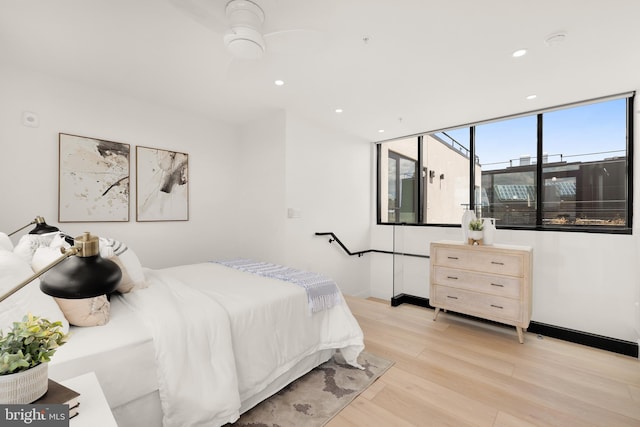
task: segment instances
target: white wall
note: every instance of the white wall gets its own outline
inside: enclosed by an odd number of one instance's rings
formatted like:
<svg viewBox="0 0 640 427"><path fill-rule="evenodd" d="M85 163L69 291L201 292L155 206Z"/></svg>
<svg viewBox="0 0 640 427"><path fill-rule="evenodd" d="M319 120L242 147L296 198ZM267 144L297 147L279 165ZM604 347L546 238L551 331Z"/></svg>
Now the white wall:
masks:
<svg viewBox="0 0 640 427"><path fill-rule="evenodd" d="M494 243L515 244L533 246L534 252L533 310L532 320L539 322L634 342L638 340L636 303L638 299L640 283L638 273L639 247L637 235L639 212L637 201L634 207L634 235L619 235L587 233L497 230ZM404 243L404 252L428 254L430 242L438 240L462 240L461 228L427 227L404 227ZM429 298L428 260L419 261L412 259L404 261L403 275L396 280L396 294L401 292ZM391 256L375 254L371 269L371 296L388 299L394 294ZM372 248L391 250L393 243L393 226L372 225ZM640 174L635 172L634 199L639 201ZM375 179L372 179L371 191L373 200L372 209L375 213ZM634 161L637 165L640 158L637 149ZM640 141L636 130L635 140ZM375 225L375 214L371 222ZM375 145L370 148L375 153ZM371 165L375 170L375 160Z"/></svg>
<svg viewBox="0 0 640 427"><path fill-rule="evenodd" d="M145 266L158 267L212 259L223 255L227 243L233 240L237 226L233 212L228 208L236 194L227 183L237 163L238 152L236 131L233 127L184 112L48 76L3 66L0 71L0 143L2 158L0 195L2 202L0 212L0 230L8 233L20 227L38 215L44 216L49 224L56 225L69 234L78 235L84 231L121 240L133 248ZM58 223L58 132L98 138L130 144L131 156L130 222L104 223ZM190 154L190 220L186 222L164 222L136 223L135 218L135 145L182 151ZM26 127L20 123L23 110L38 113L40 126L36 128Z"/></svg>
<svg viewBox="0 0 640 427"><path fill-rule="evenodd" d="M334 232L351 251L369 249L370 230L370 144L366 141L329 130L300 117L288 115L286 130L286 206L282 213L283 217L291 207L300 213L300 217L286 219L286 264L307 270L321 272L335 279L343 292L350 295L369 296L369 272L370 257L349 256L335 243L328 245L328 238L315 236L314 232Z"/></svg>
<svg viewBox="0 0 640 427"><path fill-rule="evenodd" d="M369 240L370 155L368 142L332 132L299 118L287 117L284 111L278 111L241 127L231 126L185 112L38 73L5 67L0 70L0 145L2 149L0 231L11 232L39 215L68 234L78 235L85 231L123 241L136 251L144 266L155 268L240 256L282 263L324 273L336 279L346 294L369 295L369 262L366 258L348 257L335 246L328 246L326 239L314 236L315 231L335 231L351 248L366 249ZM58 132L98 138L131 144L130 221L109 223L58 223ZM183 222L135 222L135 149L136 145L181 151L189 154L190 220ZM41 122L38 128L21 125L22 111L36 112ZM287 207L301 209L301 218L287 219Z"/></svg>
<svg viewBox="0 0 640 427"><path fill-rule="evenodd" d="M229 249L230 255L277 263L282 262L285 255L284 247L285 223L284 207L285 203L285 129L286 117L284 111L276 111L261 119L244 125L240 132L240 154L234 166L234 173L224 181L224 185L232 187L236 196L235 203L227 207L240 221L242 225Z"/></svg>
<svg viewBox="0 0 640 427"><path fill-rule="evenodd" d="M367 296L369 292L369 262L367 258L348 257L337 245L329 246L327 238L315 236L315 232L333 231L353 250L368 248L370 195L369 191L370 155L368 142L357 138L351 138L282 111L275 111L267 116L243 126L240 132L240 155L237 167L238 171L227 183L234 186L241 197L234 209L242 225L236 241L229 246L229 253L235 256L247 257L286 265L327 275L335 280L345 294ZM297 212L294 218L289 218L289 208Z"/></svg>

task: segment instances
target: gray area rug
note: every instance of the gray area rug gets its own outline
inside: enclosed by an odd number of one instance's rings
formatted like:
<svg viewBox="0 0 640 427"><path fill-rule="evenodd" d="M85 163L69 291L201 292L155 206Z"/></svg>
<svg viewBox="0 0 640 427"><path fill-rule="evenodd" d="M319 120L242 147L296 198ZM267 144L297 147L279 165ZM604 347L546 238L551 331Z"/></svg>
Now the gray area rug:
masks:
<svg viewBox="0 0 640 427"><path fill-rule="evenodd" d="M253 408L241 416L239 420L229 426L240 427L322 427L395 363L366 352L362 352L357 361L366 369L362 370L347 365L339 352L331 359L290 384L282 390Z"/></svg>

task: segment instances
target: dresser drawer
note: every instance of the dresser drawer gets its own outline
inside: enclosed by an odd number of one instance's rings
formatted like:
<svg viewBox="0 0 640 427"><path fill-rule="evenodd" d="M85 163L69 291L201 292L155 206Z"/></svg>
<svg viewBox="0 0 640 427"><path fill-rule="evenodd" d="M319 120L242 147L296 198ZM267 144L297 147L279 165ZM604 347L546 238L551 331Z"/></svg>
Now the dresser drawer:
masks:
<svg viewBox="0 0 640 427"><path fill-rule="evenodd" d="M496 251L483 250L473 247L464 249L452 247L436 247L433 262L437 265L468 270L474 270L488 273L492 273L522 277L524 274L524 259L522 255L517 253L507 253Z"/></svg>
<svg viewBox="0 0 640 427"><path fill-rule="evenodd" d="M497 296L474 292L463 289L433 285L432 305L446 309L488 318L496 319L503 319L512 322L517 322L521 321L521 305L518 300Z"/></svg>
<svg viewBox="0 0 640 427"><path fill-rule="evenodd" d="M434 284L470 290L505 297L519 299L522 293L523 279L518 277L487 274L466 270L438 266L434 266Z"/></svg>

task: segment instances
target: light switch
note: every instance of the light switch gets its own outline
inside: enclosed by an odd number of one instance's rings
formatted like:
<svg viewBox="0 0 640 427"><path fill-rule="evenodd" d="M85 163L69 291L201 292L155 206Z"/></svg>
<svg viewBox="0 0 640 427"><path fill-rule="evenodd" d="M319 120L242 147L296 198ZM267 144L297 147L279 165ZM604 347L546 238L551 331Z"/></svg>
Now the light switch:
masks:
<svg viewBox="0 0 640 427"><path fill-rule="evenodd" d="M300 209L292 208L288 208L288 218L301 218L301 211Z"/></svg>

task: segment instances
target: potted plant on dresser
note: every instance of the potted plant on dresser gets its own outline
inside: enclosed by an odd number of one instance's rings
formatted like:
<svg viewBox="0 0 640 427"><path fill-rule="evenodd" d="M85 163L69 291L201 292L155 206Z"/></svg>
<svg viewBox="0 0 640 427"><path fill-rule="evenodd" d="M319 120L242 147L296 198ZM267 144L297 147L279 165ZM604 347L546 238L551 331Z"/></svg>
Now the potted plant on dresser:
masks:
<svg viewBox="0 0 640 427"><path fill-rule="evenodd" d="M49 320L28 314L19 322L14 322L9 332L0 331L0 404L26 404L31 403L46 393L48 385L48 363L58 347L64 344L69 336L63 332L62 322L50 322Z"/></svg>
<svg viewBox="0 0 640 427"><path fill-rule="evenodd" d="M483 234L483 230L484 226L481 219L474 219L469 222L469 242L467 243L474 245L478 245L482 244Z"/></svg>

